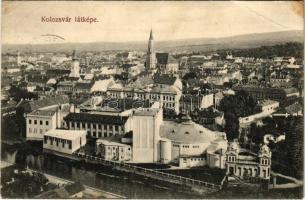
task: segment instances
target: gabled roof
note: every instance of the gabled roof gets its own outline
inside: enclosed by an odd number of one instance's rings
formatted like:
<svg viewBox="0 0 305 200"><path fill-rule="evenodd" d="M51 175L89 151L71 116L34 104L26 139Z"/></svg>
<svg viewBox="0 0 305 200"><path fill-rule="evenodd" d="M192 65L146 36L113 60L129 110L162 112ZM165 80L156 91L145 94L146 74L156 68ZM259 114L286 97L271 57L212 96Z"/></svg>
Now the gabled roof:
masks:
<svg viewBox="0 0 305 200"><path fill-rule="evenodd" d="M159 84L170 85L174 85L175 81L176 83L177 77L170 75L165 74L163 75L156 75L154 78L154 83Z"/></svg>
<svg viewBox="0 0 305 200"><path fill-rule="evenodd" d="M69 103L69 97L65 95L61 95L61 96L50 97L43 99L32 101L30 101L22 100L20 103L19 102L17 107L21 107L24 108L24 112L27 113L31 112L31 111L54 105L64 104Z"/></svg>

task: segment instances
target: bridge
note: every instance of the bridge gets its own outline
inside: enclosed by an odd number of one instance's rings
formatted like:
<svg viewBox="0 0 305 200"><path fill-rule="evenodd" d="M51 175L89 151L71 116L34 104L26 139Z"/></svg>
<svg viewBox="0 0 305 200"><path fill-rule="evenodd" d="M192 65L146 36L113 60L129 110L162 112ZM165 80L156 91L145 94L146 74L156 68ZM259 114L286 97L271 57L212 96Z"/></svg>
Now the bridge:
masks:
<svg viewBox="0 0 305 200"><path fill-rule="evenodd" d="M220 185L190 178L175 175L152 169L145 168L132 165L121 162L116 161L106 160L102 158L89 155L82 153L74 153L74 155L81 159L85 160L87 162L95 164L100 164L108 166L111 166L119 170L124 171L130 172L139 175L159 180L178 184L188 186L194 189L195 188L199 189L200 188L205 188L209 190L210 192L214 192L222 189L222 186L225 179L224 178Z"/></svg>

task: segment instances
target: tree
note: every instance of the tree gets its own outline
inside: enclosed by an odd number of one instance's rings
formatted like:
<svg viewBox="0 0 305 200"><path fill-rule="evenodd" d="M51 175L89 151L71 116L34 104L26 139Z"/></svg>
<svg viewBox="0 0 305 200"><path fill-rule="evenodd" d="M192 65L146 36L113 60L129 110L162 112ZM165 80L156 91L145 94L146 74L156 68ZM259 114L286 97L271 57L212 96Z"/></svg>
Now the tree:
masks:
<svg viewBox="0 0 305 200"><path fill-rule="evenodd" d="M244 117L253 114L256 110L257 104L253 99L247 92L242 90L243 91L239 91L234 95L225 96L221 101L220 104L219 109L224 112L224 116L226 123L225 127L225 131L229 140L233 139L238 138L239 134L239 119L240 117Z"/></svg>
<svg viewBox="0 0 305 200"><path fill-rule="evenodd" d="M224 131L225 129L226 135L227 133L227 138L229 141L233 141L235 139L239 137L239 121L237 117L232 113L227 113L225 116L226 121Z"/></svg>

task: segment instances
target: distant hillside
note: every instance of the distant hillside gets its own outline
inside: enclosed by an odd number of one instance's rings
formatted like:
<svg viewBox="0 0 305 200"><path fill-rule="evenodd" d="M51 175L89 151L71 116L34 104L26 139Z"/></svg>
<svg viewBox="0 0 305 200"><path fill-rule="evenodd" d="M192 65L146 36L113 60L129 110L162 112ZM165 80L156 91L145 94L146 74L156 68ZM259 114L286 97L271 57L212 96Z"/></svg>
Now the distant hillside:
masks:
<svg viewBox="0 0 305 200"><path fill-rule="evenodd" d="M282 32L260 33L243 35L221 38L205 38L187 39L171 41L162 41L160 42L156 41L156 45L157 50L162 51L172 51L176 49L182 50L203 51L208 51L221 49L242 48L251 48L258 47L264 45L272 45L289 42L299 42L303 43L304 41L303 31L286 31ZM75 48L78 51L94 51L117 50L145 50L147 47L147 42L125 42L121 43L111 42L97 42L93 43L73 43L51 44L45 44L33 45L29 44L21 45L2 45L2 52L13 51L18 50L22 52L24 51L41 52L63 52L70 51Z"/></svg>

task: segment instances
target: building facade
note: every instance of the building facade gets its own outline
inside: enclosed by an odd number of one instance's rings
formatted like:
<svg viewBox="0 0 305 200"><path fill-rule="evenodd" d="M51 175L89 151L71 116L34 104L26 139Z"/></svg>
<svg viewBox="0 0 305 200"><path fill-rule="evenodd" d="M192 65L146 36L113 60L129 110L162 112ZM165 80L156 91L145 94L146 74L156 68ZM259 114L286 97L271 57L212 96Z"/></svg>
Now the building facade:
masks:
<svg viewBox="0 0 305 200"><path fill-rule="evenodd" d="M54 129L47 132L46 132L43 138L43 147L44 151L51 152L57 152L67 154L71 154L75 152L75 151L79 149L86 144L86 131L80 130L70 130Z"/></svg>
<svg viewBox="0 0 305 200"><path fill-rule="evenodd" d="M233 142L229 144L228 149L226 153L227 159L226 157L226 162L227 174L233 176L240 178L245 179L253 177L257 177L263 179L270 179L271 163L271 151L267 145L262 145L259 150L258 154L253 153L245 150L245 149L240 148L238 142Z"/></svg>
<svg viewBox="0 0 305 200"><path fill-rule="evenodd" d="M100 155L103 159L107 160L122 161L131 161L132 159L132 147L129 145L116 142L109 141L102 139L98 139L96 142L96 154Z"/></svg>

